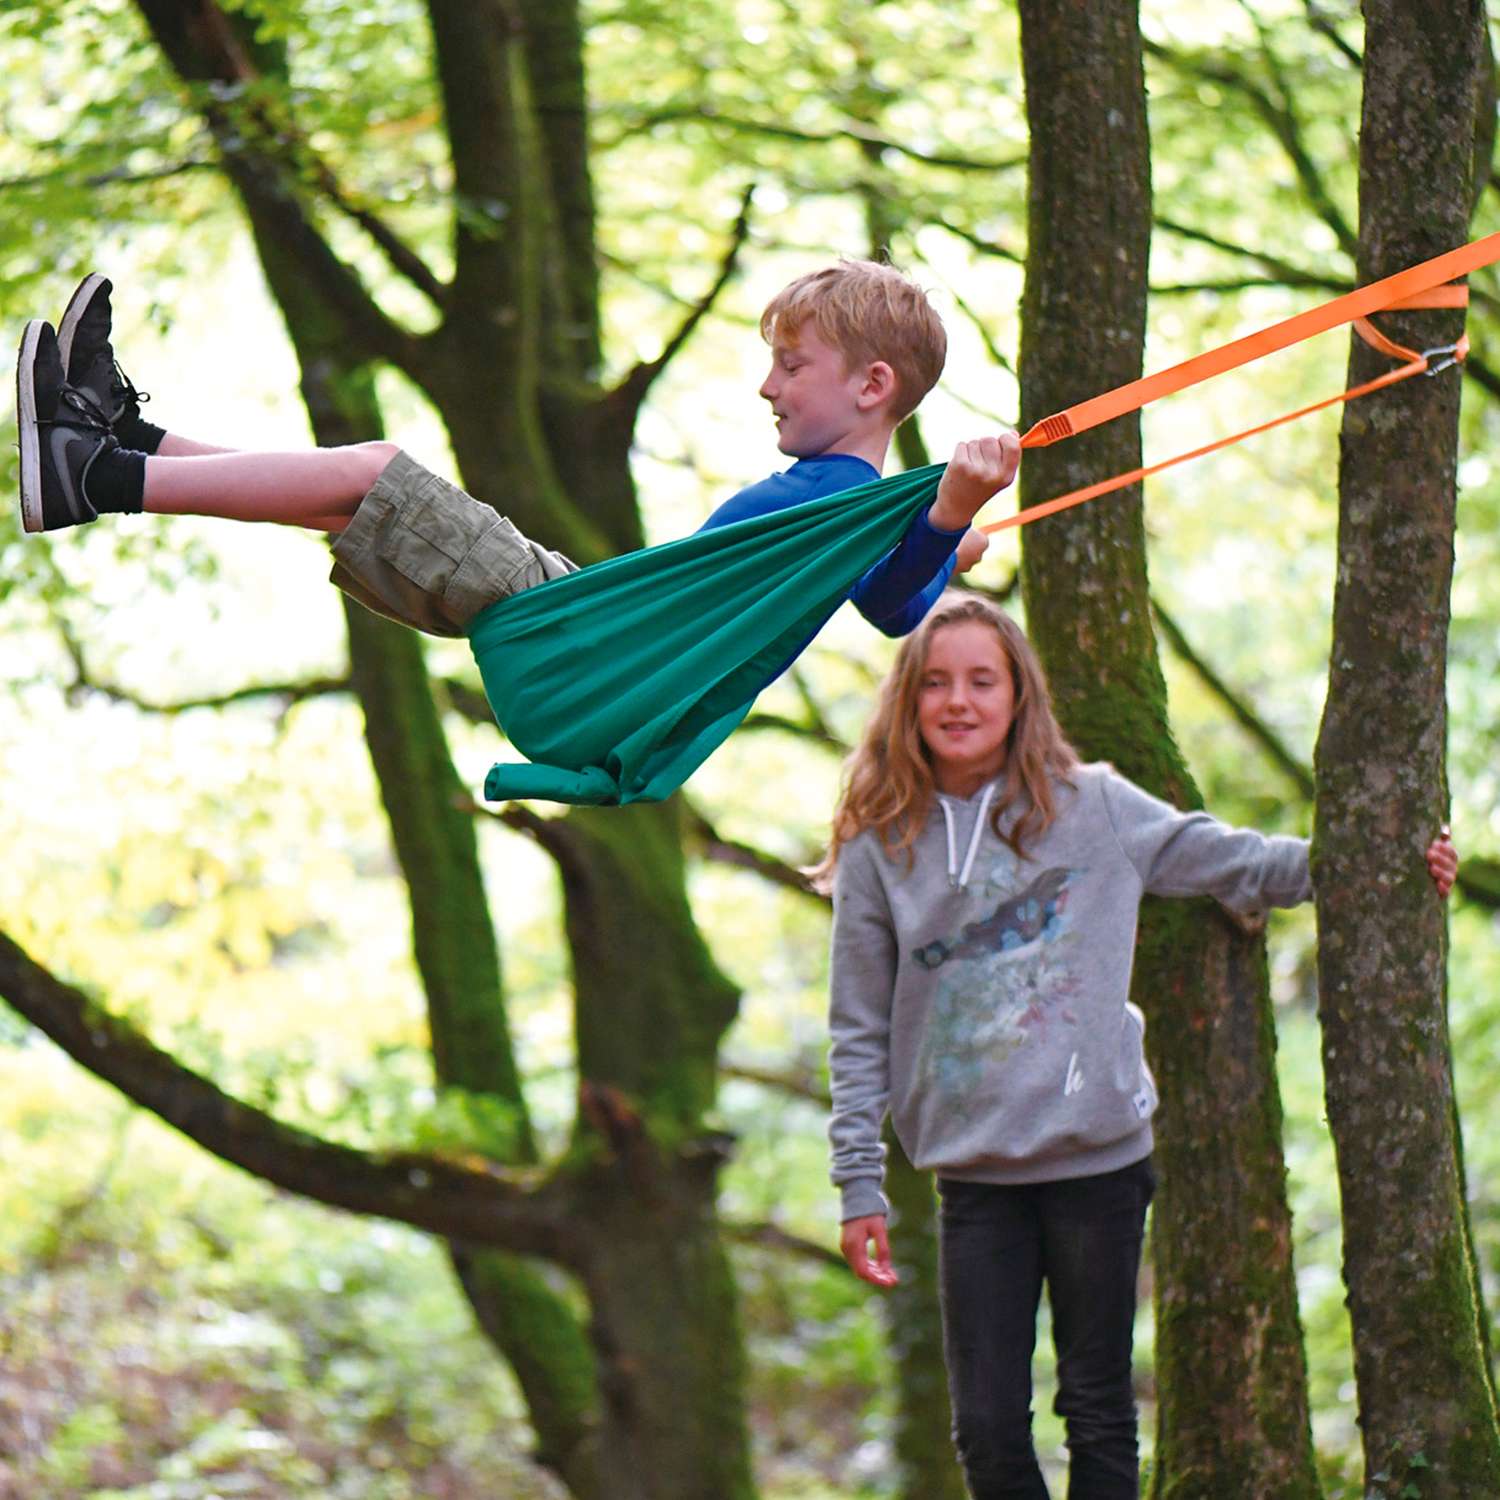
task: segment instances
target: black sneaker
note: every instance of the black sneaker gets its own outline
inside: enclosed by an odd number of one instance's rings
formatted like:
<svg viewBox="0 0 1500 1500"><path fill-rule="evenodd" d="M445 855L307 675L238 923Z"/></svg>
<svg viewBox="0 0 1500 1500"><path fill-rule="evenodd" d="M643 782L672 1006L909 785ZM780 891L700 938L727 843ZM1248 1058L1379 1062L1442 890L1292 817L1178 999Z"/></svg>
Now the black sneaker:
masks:
<svg viewBox="0 0 1500 1500"><path fill-rule="evenodd" d="M111 428L140 419L140 404L150 396L137 390L116 362L111 342L112 314L110 298L113 283L100 273L91 273L76 287L56 331L59 350L67 384L91 398Z"/></svg>
<svg viewBox="0 0 1500 1500"><path fill-rule="evenodd" d="M25 531L36 532L92 522L99 514L83 493L88 472L100 454L118 446L104 417L89 396L68 386L63 379L63 366L54 329L43 320L33 320L26 325L17 360L17 415L19 432L21 513Z"/></svg>

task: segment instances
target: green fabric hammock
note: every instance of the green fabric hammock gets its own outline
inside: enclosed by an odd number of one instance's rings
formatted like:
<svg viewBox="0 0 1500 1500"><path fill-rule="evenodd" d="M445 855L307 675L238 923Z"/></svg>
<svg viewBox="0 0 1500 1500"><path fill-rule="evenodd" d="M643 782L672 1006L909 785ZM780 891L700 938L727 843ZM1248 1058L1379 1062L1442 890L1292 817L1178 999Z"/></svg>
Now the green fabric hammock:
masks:
<svg viewBox="0 0 1500 1500"><path fill-rule="evenodd" d="M492 710L511 741L533 763L493 765L483 786L486 799L536 798L568 803L623 804L668 798L741 722L756 696L834 613L858 578L896 545L918 511L933 499L944 465L932 465L599 563L516 594L482 611L470 627L470 640Z"/></svg>

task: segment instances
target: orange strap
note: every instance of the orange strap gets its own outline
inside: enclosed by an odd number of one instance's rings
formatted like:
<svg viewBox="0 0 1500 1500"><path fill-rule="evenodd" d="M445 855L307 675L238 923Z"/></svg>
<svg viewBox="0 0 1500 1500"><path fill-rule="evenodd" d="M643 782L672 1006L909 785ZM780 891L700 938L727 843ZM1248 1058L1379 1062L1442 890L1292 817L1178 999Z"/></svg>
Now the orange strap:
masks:
<svg viewBox="0 0 1500 1500"><path fill-rule="evenodd" d="M1367 320L1376 311L1468 305L1468 287L1446 283L1500 258L1499 233L1477 240L1186 361L1065 409L1038 422L1020 439L1022 448L1046 446L1138 409L1151 402L1351 321L1363 339L1382 352L1405 363L1376 379L1173 458L1087 486L978 528L991 534L1036 520L1130 485L1173 466L1207 454L1329 406L1353 399L1421 373L1434 373L1463 359L1469 349L1466 335L1455 344L1418 353L1387 338Z"/></svg>

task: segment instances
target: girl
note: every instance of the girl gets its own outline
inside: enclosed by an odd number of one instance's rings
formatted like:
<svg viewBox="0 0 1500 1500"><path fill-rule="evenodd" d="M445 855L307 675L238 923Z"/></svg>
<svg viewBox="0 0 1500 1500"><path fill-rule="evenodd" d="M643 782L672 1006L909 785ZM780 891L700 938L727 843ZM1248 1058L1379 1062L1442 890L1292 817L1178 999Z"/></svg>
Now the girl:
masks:
<svg viewBox="0 0 1500 1500"><path fill-rule="evenodd" d="M975 1500L1045 1500L1047 1491L1031 1440L1031 1363L1041 1282L1048 1284L1058 1371L1057 1411L1066 1421L1072 1500L1114 1500L1138 1495L1136 1417L1129 1364L1144 1216L1153 1191L1151 1118L1158 1097L1143 1055L1144 1018L1127 1000L1140 896L1210 894L1237 911L1297 904L1311 897L1306 841L1231 829L1203 813L1184 813L1146 794L1105 764L1082 764L1056 724L1042 670L1026 638L1005 613L977 596L946 593L902 647L850 769L821 875L834 893L831 993L832 1179L842 1192L842 1251L857 1275L879 1287L892 1286L880 1130L887 1109L910 1159L938 1174L942 1313L956 1448ZM1430 874L1445 897L1458 865L1446 832L1426 850Z"/></svg>

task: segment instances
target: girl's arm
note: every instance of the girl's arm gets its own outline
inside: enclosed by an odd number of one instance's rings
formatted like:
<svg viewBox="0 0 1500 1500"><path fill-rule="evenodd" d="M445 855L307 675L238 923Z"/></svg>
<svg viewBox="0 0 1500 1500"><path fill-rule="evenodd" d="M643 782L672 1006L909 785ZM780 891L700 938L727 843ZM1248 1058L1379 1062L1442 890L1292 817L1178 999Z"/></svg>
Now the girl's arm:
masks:
<svg viewBox="0 0 1500 1500"><path fill-rule="evenodd" d="M1297 905L1312 898L1307 840L1230 827L1202 811L1185 812L1146 792L1112 770L1100 784L1106 808L1119 845L1136 870L1147 893L1164 896L1213 896L1232 910L1245 912Z"/></svg>
<svg viewBox="0 0 1500 1500"><path fill-rule="evenodd" d="M885 1152L880 1134L889 1099L889 1037L897 952L889 909L872 861L882 857L867 839L844 846L835 875L830 980L831 1179L842 1193L841 1221L885 1215L888 1206L882 1192Z"/></svg>
<svg viewBox="0 0 1500 1500"><path fill-rule="evenodd" d="M1147 893L1166 896L1212 895L1232 910L1253 911L1297 905L1312 898L1307 840L1230 827L1202 811L1184 812L1146 793L1118 773L1110 772L1101 785L1105 803L1120 846L1137 870ZM1446 827L1424 852L1428 870L1438 894L1446 899L1456 874L1457 857Z"/></svg>

